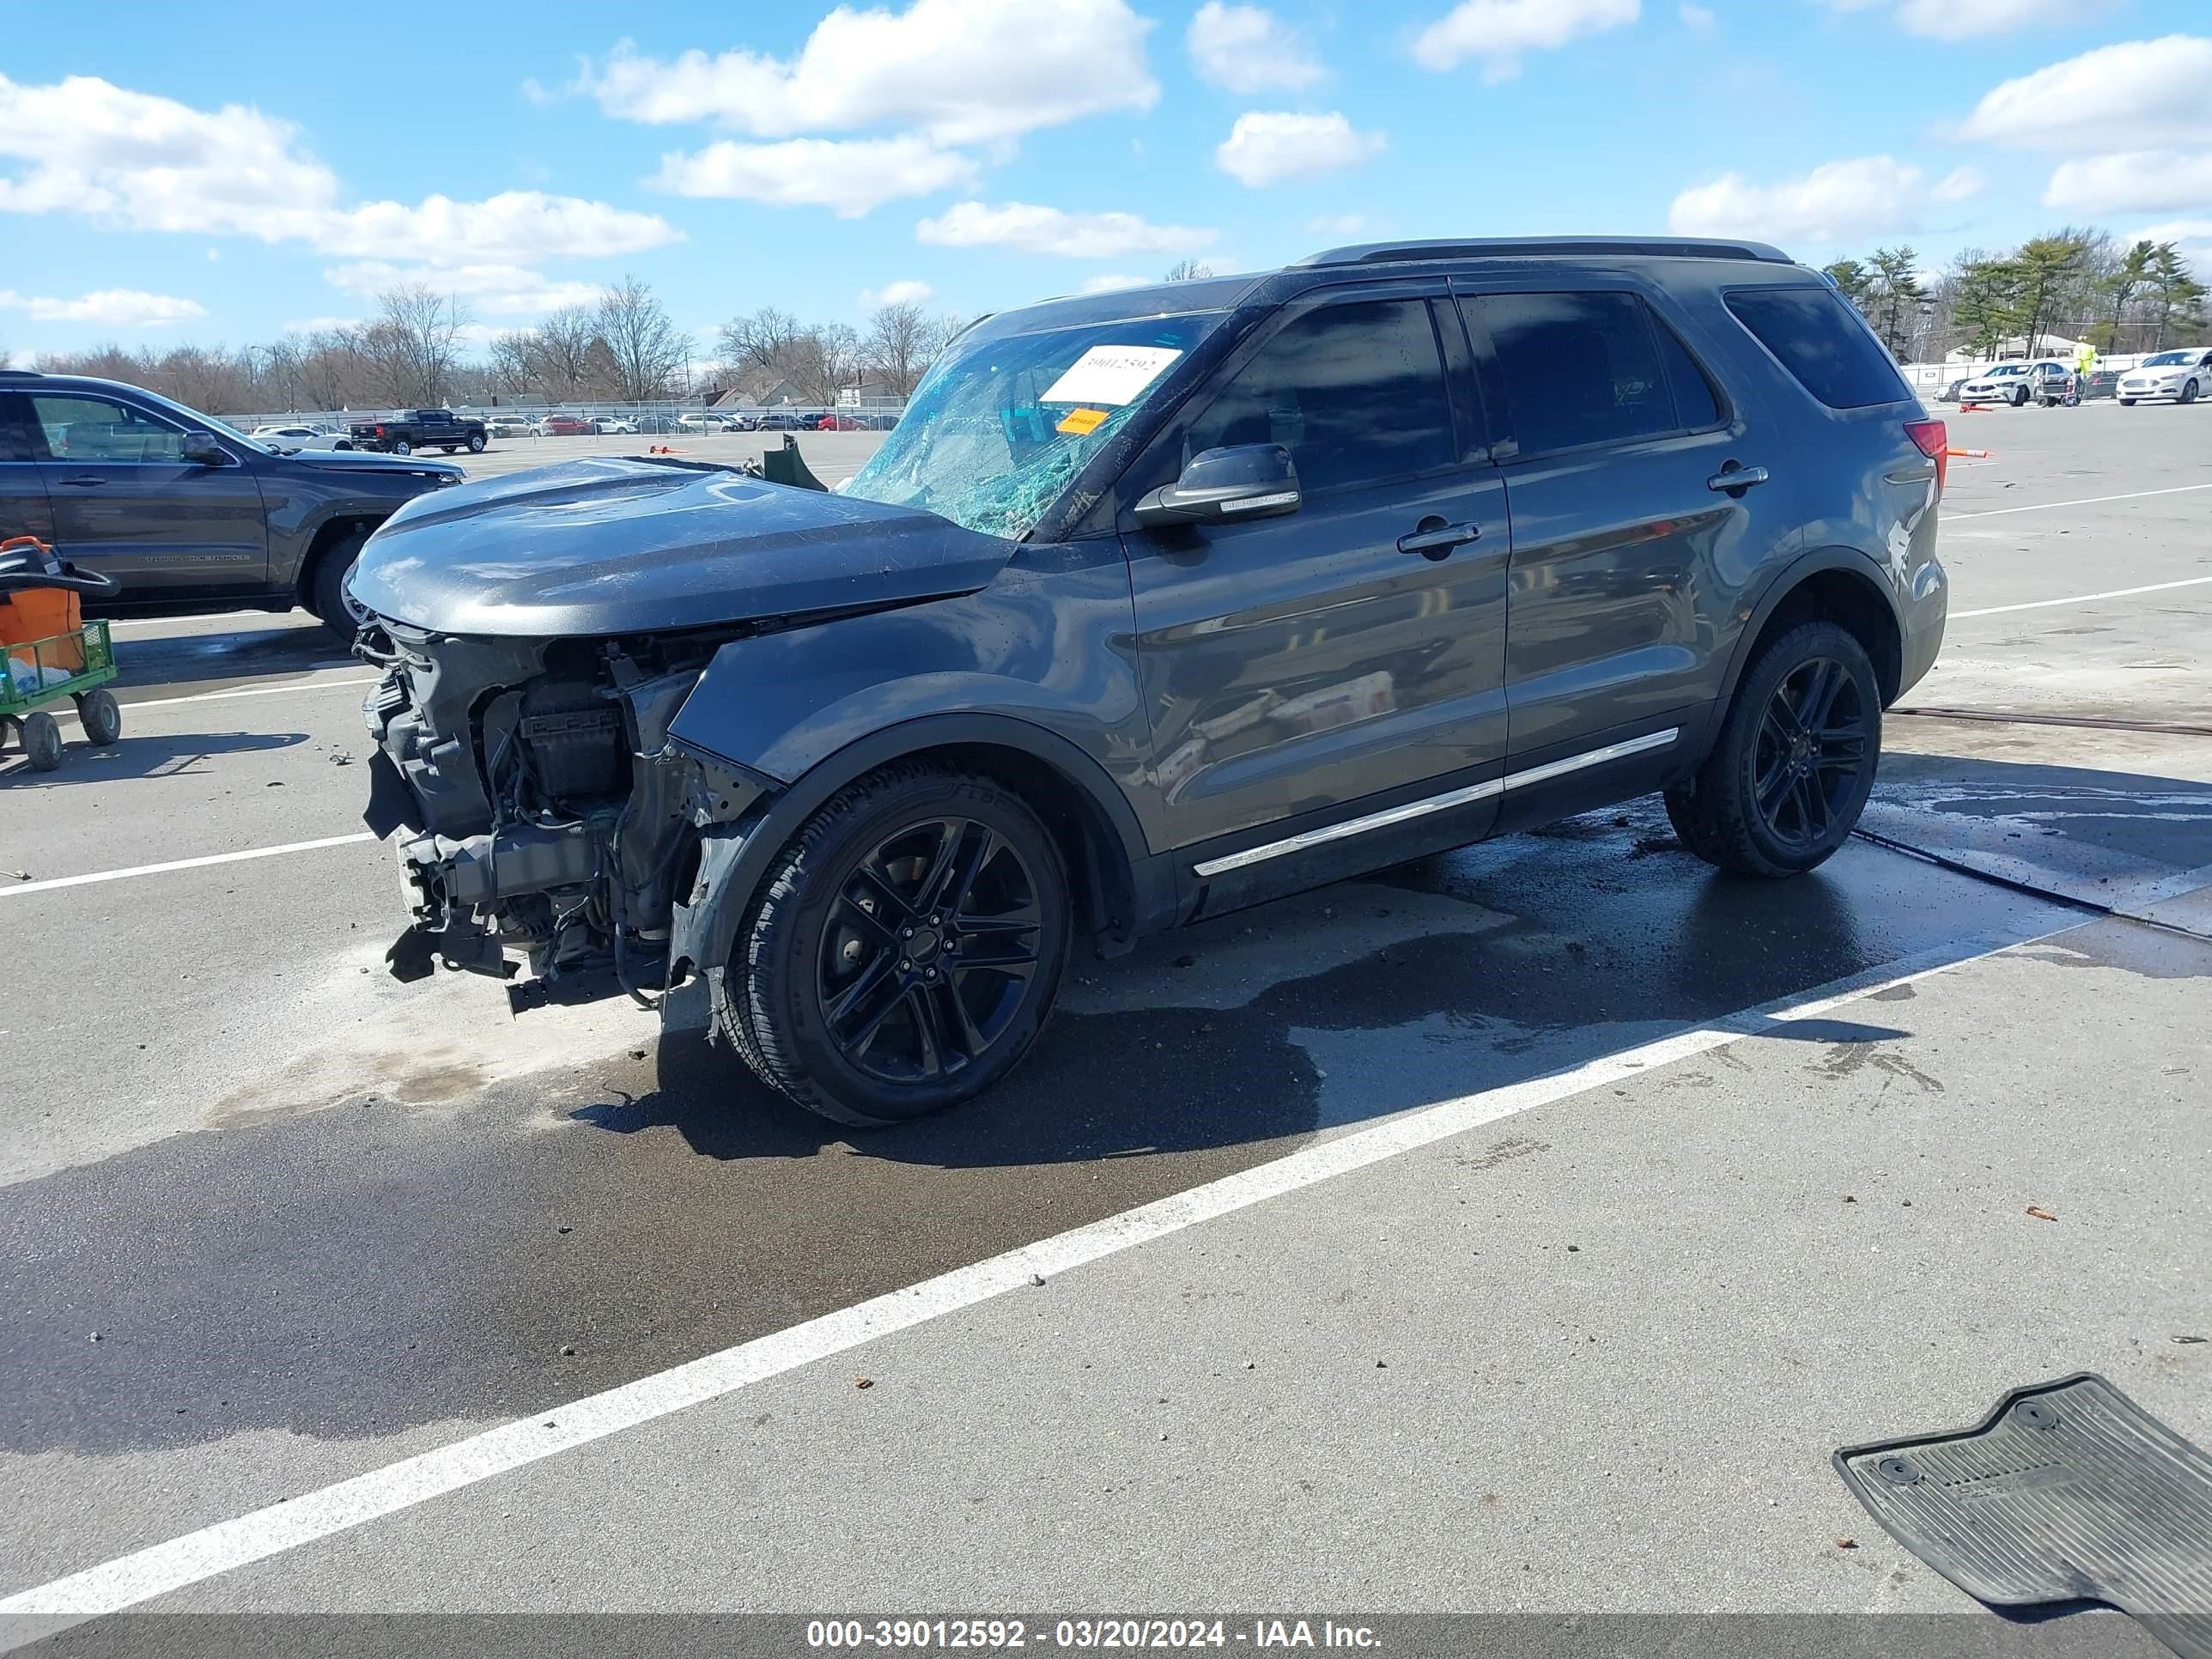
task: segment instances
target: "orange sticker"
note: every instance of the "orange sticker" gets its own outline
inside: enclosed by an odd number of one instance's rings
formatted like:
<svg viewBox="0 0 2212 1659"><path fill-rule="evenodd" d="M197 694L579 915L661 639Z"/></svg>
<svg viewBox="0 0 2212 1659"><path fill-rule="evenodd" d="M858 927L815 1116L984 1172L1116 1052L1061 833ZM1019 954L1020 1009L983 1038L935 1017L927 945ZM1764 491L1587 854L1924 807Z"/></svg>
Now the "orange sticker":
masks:
<svg viewBox="0 0 2212 1659"><path fill-rule="evenodd" d="M1073 410L1057 424L1056 431L1074 435L1088 435L1109 418L1108 411L1090 408L1079 408Z"/></svg>

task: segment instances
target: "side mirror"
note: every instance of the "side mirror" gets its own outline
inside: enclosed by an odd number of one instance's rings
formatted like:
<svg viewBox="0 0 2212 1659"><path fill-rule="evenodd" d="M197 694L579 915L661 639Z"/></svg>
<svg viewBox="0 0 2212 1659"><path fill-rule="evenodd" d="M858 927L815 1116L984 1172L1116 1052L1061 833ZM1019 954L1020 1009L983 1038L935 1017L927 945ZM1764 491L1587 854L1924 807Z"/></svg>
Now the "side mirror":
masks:
<svg viewBox="0 0 2212 1659"><path fill-rule="evenodd" d="M1287 449L1277 444L1249 444L1209 449L1192 457L1176 482L1149 492L1132 509L1139 525L1150 527L1186 523L1218 524L1287 514L1297 511L1301 500L1296 469Z"/></svg>
<svg viewBox="0 0 2212 1659"><path fill-rule="evenodd" d="M203 431L187 432L183 438L180 453L182 459L187 463L204 466L222 466L230 464L231 456L216 441L211 434Z"/></svg>

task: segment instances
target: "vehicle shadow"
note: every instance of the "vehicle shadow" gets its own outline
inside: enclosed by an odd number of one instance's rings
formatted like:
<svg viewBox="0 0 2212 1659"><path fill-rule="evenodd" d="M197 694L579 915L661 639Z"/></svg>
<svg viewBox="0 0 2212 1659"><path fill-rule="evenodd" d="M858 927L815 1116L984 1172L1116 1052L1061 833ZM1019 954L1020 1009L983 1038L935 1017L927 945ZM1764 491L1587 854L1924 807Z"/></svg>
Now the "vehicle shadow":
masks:
<svg viewBox="0 0 2212 1659"><path fill-rule="evenodd" d="M127 780L160 780L203 775L202 763L216 757L266 752L294 747L307 740L301 732L242 732L133 736L127 727L118 743L101 749L82 741L75 725L65 725L63 761L58 769L43 773L33 770L13 743L0 761L0 783L11 789L32 791Z"/></svg>

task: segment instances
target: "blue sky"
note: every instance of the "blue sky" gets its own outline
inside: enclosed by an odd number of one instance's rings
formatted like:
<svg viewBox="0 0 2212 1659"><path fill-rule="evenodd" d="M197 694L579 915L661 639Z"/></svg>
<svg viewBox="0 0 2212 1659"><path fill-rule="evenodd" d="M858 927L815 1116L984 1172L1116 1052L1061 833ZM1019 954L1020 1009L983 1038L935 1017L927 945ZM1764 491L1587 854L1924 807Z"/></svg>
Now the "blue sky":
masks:
<svg viewBox="0 0 2212 1659"><path fill-rule="evenodd" d="M1270 266L1330 243L1395 235L1688 230L1765 235L1810 261L1910 240L1932 267L1964 246L1999 246L2067 221L2179 237L2212 267L2212 0L1293 0L1262 6L1158 0L893 0L878 9L664 3L646 8L514 0L393 11L310 3L232 8L186 26L173 6L128 8L93 28L73 7L14 5L0 51L0 344L18 357L101 342L258 341L289 327L365 315L376 287L417 277L462 293L484 330L514 327L626 271L652 282L681 325L707 336L730 314L774 303L812 319L856 321L884 294L964 313L1161 272L1187 253L1227 270Z"/></svg>

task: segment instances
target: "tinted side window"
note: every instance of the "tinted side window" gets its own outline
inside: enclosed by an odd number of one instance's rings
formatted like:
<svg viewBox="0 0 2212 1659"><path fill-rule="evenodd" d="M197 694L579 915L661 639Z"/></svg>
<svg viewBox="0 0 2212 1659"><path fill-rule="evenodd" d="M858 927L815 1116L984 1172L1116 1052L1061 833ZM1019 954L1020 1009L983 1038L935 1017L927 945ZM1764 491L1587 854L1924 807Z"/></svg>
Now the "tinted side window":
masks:
<svg viewBox="0 0 2212 1659"><path fill-rule="evenodd" d="M35 451L27 428L28 402L9 393L0 392L0 461L27 461L35 459Z"/></svg>
<svg viewBox="0 0 2212 1659"><path fill-rule="evenodd" d="M1674 396L1678 425L1686 429L1698 429L1717 424L1722 416L1717 397L1704 371L1664 320L1655 316L1653 321L1666 380Z"/></svg>
<svg viewBox="0 0 2212 1659"><path fill-rule="evenodd" d="M181 461L182 431L127 405L83 394L31 394L28 398L35 421L43 430L47 449L54 458L75 460L170 463Z"/></svg>
<svg viewBox="0 0 2212 1659"><path fill-rule="evenodd" d="M1860 323L1840 295L1825 286L1738 291L1726 296L1730 311L1813 395L1832 408L1850 409L1905 401L1911 396L1887 353Z"/></svg>
<svg viewBox="0 0 2212 1659"><path fill-rule="evenodd" d="M1235 375L1191 425L1187 443L1190 453L1230 445L1275 442L1291 450L1303 489L1310 492L1376 481L1454 464L1457 453L1439 349L1425 300L1345 303L1316 310L1286 325Z"/></svg>
<svg viewBox="0 0 2212 1659"><path fill-rule="evenodd" d="M1652 320L1644 304L1634 295L1613 292L1567 292L1489 295L1478 302L1496 350L1517 444L1523 454L1650 436L1711 422L1679 419Z"/></svg>

